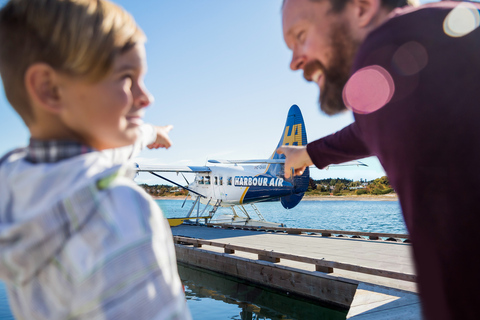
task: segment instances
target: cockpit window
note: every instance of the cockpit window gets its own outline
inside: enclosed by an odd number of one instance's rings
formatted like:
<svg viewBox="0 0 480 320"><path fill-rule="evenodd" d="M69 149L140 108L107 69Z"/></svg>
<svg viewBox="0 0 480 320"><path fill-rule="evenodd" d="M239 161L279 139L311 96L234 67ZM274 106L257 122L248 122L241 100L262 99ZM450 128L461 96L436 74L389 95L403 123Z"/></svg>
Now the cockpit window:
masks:
<svg viewBox="0 0 480 320"><path fill-rule="evenodd" d="M210 185L210 176L206 176L208 177L205 177L205 185Z"/></svg>
<svg viewBox="0 0 480 320"><path fill-rule="evenodd" d="M200 177L197 179L197 183L200 185L203 185L204 183L204 177L202 177L204 176Z"/></svg>

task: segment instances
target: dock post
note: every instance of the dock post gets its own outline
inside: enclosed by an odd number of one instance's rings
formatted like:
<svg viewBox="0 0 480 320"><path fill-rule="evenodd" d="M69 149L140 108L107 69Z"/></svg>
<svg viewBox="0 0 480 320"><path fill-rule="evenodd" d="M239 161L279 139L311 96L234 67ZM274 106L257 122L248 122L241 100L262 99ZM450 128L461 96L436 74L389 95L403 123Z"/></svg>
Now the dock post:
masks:
<svg viewBox="0 0 480 320"><path fill-rule="evenodd" d="M261 260L270 262L274 263L278 263L280 262L280 258L273 257L271 256L258 254L258 260Z"/></svg>
<svg viewBox="0 0 480 320"><path fill-rule="evenodd" d="M288 231L287 229L287 234L298 234L296 235L301 234L303 233L299 230L289 229Z"/></svg>
<svg viewBox="0 0 480 320"><path fill-rule="evenodd" d="M333 268L331 267L327 267L319 265L315 265L316 269L316 271L326 273L333 273Z"/></svg>

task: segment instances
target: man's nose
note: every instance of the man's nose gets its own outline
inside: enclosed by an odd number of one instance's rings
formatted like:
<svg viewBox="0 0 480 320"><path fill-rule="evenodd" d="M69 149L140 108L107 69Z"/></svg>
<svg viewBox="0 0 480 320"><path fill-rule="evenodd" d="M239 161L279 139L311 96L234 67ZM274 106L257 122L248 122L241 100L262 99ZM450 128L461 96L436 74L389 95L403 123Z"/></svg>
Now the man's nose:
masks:
<svg viewBox="0 0 480 320"><path fill-rule="evenodd" d="M291 70L296 71L304 68L306 59L305 58L304 56L300 56L295 54L295 51L292 56L292 59L290 65Z"/></svg>

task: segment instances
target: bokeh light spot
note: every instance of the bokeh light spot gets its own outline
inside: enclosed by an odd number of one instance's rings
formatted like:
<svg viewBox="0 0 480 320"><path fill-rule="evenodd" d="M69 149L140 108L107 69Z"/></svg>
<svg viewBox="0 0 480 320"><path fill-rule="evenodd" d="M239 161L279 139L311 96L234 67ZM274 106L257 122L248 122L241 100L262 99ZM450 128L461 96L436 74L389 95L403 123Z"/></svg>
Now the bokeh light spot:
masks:
<svg viewBox="0 0 480 320"><path fill-rule="evenodd" d="M411 41L406 43L399 47L395 53L392 58L392 62L399 74L407 76L413 75L419 72L427 65L428 61L428 55L427 51L422 44L415 41Z"/></svg>
<svg viewBox="0 0 480 320"><path fill-rule="evenodd" d="M479 11L474 4L466 2L461 2L453 9L449 13L446 17L444 21L444 32L448 35L452 37L460 37L464 36L468 34L480 26L480 16Z"/></svg>
<svg viewBox="0 0 480 320"><path fill-rule="evenodd" d="M352 75L346 84L343 91L343 97L345 105L355 113L364 114L368 114L378 110L390 101L394 93L395 88L393 79L389 72L380 66L374 65L360 69Z"/></svg>

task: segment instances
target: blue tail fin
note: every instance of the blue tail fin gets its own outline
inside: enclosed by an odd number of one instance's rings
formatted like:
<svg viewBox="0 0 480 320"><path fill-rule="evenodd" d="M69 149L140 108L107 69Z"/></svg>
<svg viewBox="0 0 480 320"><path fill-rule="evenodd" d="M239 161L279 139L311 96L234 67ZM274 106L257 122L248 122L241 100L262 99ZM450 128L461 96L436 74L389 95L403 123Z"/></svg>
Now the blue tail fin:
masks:
<svg viewBox="0 0 480 320"><path fill-rule="evenodd" d="M288 113L286 123L281 137L276 149L273 151L272 159L284 159L285 155L276 153L277 148L283 145L294 145L303 146L307 144L307 136L303 117L299 108L297 105L292 105ZM285 209L289 209L295 207L301 200L309 184L309 168L307 168L301 176L296 176L287 180L293 184L293 190L292 194L281 198L281 202ZM272 174L278 176L284 176L284 164L274 164L269 167L268 171Z"/></svg>

